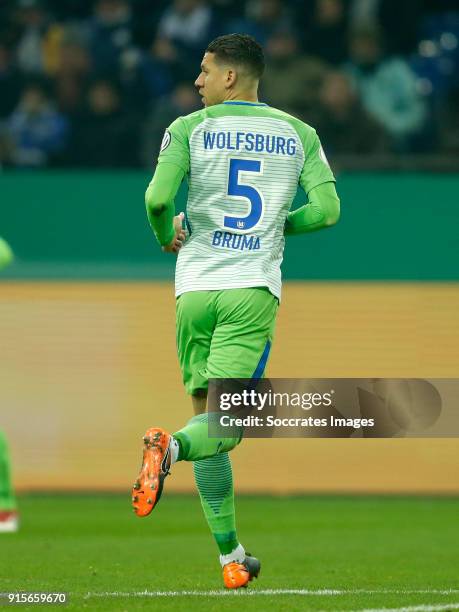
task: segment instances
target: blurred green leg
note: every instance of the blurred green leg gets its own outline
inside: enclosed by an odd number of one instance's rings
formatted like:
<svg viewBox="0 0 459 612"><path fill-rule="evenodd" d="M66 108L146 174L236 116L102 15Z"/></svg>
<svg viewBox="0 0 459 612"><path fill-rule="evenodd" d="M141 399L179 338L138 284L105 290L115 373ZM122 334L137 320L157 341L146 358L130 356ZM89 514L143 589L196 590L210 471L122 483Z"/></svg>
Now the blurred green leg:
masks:
<svg viewBox="0 0 459 612"><path fill-rule="evenodd" d="M0 511L9 511L16 510L16 502L13 491L11 480L11 476L10 459L8 447L5 434L0 430Z"/></svg>

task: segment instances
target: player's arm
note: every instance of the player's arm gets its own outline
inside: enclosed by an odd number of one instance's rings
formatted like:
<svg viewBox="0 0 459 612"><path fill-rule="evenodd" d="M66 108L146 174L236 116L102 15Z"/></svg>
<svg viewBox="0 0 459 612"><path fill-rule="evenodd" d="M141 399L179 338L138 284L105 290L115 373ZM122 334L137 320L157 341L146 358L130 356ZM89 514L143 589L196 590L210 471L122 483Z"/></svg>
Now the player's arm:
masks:
<svg viewBox="0 0 459 612"><path fill-rule="evenodd" d="M289 213L286 220L284 234L291 235L315 231L333 225L340 219L340 202L335 187L335 179L315 130L305 125L301 135L305 156L305 161L299 179L299 183L308 196L308 203Z"/></svg>
<svg viewBox="0 0 459 612"><path fill-rule="evenodd" d="M175 213L175 199L184 175L183 169L171 163L163 163L158 165L152 180L147 189L145 196L145 201L149 223L160 245L165 247L171 244L174 240L176 236L176 229L174 221Z"/></svg>
<svg viewBox="0 0 459 612"><path fill-rule="evenodd" d="M155 173L146 191L145 198L148 220L158 241L165 251L177 252L182 245L184 238L184 234L181 229L181 216L175 216L175 198L184 176L189 170L189 147L188 136L183 121L179 118L171 124L165 132Z"/></svg>
<svg viewBox="0 0 459 612"><path fill-rule="evenodd" d="M327 182L319 185L311 190L308 195L309 202L288 214L284 231L285 235L292 235L315 231L335 224L339 220L340 212L340 202L333 182Z"/></svg>

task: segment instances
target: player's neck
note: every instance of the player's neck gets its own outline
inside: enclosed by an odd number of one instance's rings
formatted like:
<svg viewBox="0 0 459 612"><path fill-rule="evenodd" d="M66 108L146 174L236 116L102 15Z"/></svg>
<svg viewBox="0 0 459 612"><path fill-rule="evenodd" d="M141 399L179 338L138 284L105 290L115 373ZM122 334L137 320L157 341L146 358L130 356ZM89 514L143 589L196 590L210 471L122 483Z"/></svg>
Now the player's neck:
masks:
<svg viewBox="0 0 459 612"><path fill-rule="evenodd" d="M253 102L258 103L258 95L257 91L250 91L252 92L244 91L230 91L227 95L224 101L233 101L237 100L238 101Z"/></svg>

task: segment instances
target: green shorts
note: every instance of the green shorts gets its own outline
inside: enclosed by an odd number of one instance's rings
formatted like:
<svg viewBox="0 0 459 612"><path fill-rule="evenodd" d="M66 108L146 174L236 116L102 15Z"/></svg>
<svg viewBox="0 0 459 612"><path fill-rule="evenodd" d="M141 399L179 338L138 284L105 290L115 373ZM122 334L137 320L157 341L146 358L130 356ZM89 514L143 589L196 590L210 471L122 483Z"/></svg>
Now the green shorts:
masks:
<svg viewBox="0 0 459 612"><path fill-rule="evenodd" d="M177 347L179 360L186 392L193 395L199 390L208 388L208 378L259 378L263 376L271 346L279 300L264 287L184 292L176 301Z"/></svg>

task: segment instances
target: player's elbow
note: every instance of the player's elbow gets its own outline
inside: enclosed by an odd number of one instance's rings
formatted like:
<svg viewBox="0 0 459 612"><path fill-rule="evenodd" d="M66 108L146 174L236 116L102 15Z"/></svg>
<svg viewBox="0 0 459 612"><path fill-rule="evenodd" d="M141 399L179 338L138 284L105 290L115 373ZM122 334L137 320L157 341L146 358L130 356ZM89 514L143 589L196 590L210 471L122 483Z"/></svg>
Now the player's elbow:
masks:
<svg viewBox="0 0 459 612"><path fill-rule="evenodd" d="M340 216L340 201L338 197L332 199L333 200L327 208L326 223L327 226L331 226L336 224L339 220Z"/></svg>
<svg viewBox="0 0 459 612"><path fill-rule="evenodd" d="M148 216L160 216L162 212L163 212L165 208L165 204L156 197L156 193L153 190L150 185L147 190L145 194L145 203L147 211Z"/></svg>

